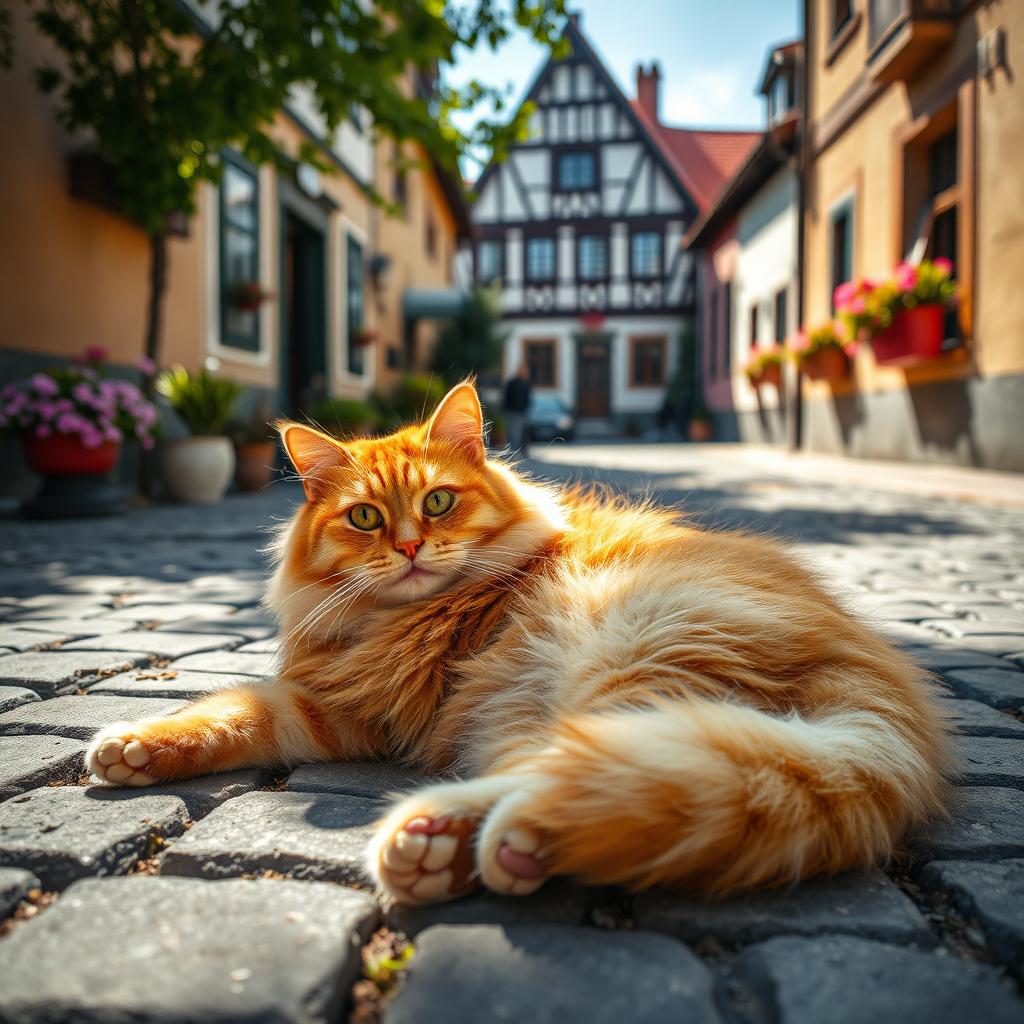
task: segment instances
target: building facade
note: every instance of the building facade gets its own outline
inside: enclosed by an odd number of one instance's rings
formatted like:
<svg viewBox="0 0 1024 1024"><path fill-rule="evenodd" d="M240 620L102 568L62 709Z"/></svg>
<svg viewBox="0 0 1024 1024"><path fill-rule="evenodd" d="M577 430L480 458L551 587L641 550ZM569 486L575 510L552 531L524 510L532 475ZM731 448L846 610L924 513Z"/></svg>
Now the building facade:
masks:
<svg viewBox="0 0 1024 1024"><path fill-rule="evenodd" d="M580 416L582 429L638 429L651 422L664 405L666 388L679 358L680 336L692 321L694 306L693 262L680 243L686 230L738 163L749 133L687 131L662 125L658 111L659 69L638 69L636 101L627 100L582 32L578 16L572 16L564 29L570 55L547 63L539 72L523 100L535 104L527 140L513 147L506 162L488 165L478 182L472 216L475 225L474 274L479 285L500 283L505 330L504 374L511 375L524 363L536 391L557 395Z"/></svg>
<svg viewBox="0 0 1024 1024"><path fill-rule="evenodd" d="M195 369L205 364L247 386L250 400L266 413L302 413L324 395L365 398L375 389L387 389L402 372L428 367L433 327L407 316L409 292L452 289L453 256L470 226L460 187L409 145L400 150L391 142L376 142L366 113L356 110L329 139L308 94L297 88L271 128L284 165L253 167L236 152L224 151L222 184L200 184L197 209L183 234L171 239L161 362ZM0 90L0 126L17 144L0 171L4 213L0 242L0 378L11 379L92 345L106 347L114 364L130 368L141 352L150 259L146 236L140 228L101 202L82 186L82 139L69 137L58 125L52 101L34 88L32 68L57 58L20 8L13 9L16 62ZM303 141L317 142L336 173L321 173L293 159ZM239 284L257 283L272 296L257 310L240 309L231 299ZM402 202L404 215L389 218L366 194L369 185ZM408 89L423 88L410 74Z"/></svg>
<svg viewBox="0 0 1024 1024"><path fill-rule="evenodd" d="M846 279L886 275L902 259L945 257L952 261L959 288L958 316L947 319L947 347L941 359L901 368L876 365L867 346L857 356L852 379L847 384L804 383L804 442L807 448L864 456L935 461L1024 470L1024 294L1019 282L1024 260L1024 193L1016 170L1024 157L1024 4L949 0L809 0L805 5L807 61L807 134L805 193L805 318L810 324L830 317L834 287Z"/></svg>

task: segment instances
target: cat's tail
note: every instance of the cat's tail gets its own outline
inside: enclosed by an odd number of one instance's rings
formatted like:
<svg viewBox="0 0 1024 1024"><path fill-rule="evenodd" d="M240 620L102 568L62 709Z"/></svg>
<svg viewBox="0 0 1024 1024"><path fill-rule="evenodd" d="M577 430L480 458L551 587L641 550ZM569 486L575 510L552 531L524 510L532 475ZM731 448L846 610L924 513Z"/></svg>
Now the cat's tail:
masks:
<svg viewBox="0 0 1024 1024"><path fill-rule="evenodd" d="M844 711L817 718L775 717L743 705L702 702L668 702L654 707L581 715L562 725L552 746L531 758L530 771L537 788L532 799L525 800L524 817L549 838L550 870L597 884L623 884L637 889L660 883L720 894L884 861L903 831L941 811L944 793L942 737L937 724L913 736L874 711Z"/></svg>

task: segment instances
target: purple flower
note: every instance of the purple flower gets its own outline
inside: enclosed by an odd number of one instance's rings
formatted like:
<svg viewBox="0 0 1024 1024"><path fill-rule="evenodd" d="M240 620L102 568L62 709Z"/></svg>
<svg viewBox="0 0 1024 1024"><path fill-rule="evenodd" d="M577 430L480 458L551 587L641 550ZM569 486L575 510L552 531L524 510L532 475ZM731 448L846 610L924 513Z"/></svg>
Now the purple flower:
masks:
<svg viewBox="0 0 1024 1024"><path fill-rule="evenodd" d="M101 346L90 346L85 349L84 356L85 361L92 364L103 363L108 359L109 353L105 347Z"/></svg>
<svg viewBox="0 0 1024 1024"><path fill-rule="evenodd" d="M152 437L147 435L141 439L141 446L144 450L148 450L152 449L154 445L154 441Z"/></svg>
<svg viewBox="0 0 1024 1024"><path fill-rule="evenodd" d="M135 362L136 368L143 374L147 376L151 376L155 374L157 370L156 363L146 355L140 355Z"/></svg>
<svg viewBox="0 0 1024 1024"><path fill-rule="evenodd" d="M44 424L39 424L35 430L35 436L38 438L45 438L50 436L51 432L51 428Z"/></svg>
<svg viewBox="0 0 1024 1024"><path fill-rule="evenodd" d="M32 377L30 382L37 394L44 396L53 396L57 394L59 389L56 381L48 375L43 373L37 373Z"/></svg>
<svg viewBox="0 0 1024 1024"><path fill-rule="evenodd" d="M95 398L94 392L88 383L82 382L72 387L72 395L75 400L81 404L86 405L92 405Z"/></svg>

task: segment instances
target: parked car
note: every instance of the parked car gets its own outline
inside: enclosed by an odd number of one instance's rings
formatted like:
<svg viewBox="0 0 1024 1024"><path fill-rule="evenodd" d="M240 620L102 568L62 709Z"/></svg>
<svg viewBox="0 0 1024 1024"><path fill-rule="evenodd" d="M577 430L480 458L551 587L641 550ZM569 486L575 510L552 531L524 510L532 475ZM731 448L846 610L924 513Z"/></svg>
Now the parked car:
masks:
<svg viewBox="0 0 1024 1024"><path fill-rule="evenodd" d="M575 427L575 419L568 407L556 396L534 394L531 398L528 413L530 439L534 441L563 440L569 441L573 439Z"/></svg>

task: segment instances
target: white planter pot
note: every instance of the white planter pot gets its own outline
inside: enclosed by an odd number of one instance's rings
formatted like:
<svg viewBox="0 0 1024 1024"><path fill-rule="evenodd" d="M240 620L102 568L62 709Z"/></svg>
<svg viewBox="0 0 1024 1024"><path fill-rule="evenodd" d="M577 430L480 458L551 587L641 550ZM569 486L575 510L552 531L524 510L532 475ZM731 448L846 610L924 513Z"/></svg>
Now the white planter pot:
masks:
<svg viewBox="0 0 1024 1024"><path fill-rule="evenodd" d="M222 499L234 472L235 458L233 445L226 436L176 438L163 443L161 454L161 469L164 482L171 496L177 501L204 504L216 503Z"/></svg>

